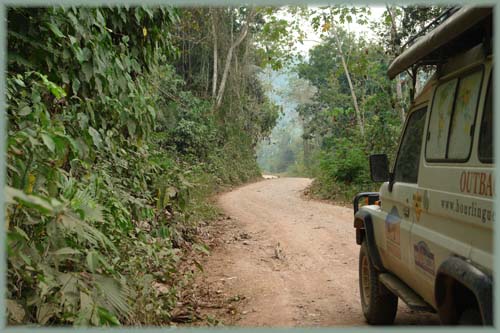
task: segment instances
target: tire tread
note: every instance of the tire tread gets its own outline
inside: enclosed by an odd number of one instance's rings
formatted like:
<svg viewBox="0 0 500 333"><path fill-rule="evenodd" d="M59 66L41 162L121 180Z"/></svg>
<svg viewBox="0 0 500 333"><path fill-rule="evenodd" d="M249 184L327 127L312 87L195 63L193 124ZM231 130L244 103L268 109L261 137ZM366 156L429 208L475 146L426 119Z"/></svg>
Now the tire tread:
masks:
<svg viewBox="0 0 500 333"><path fill-rule="evenodd" d="M389 325L393 324L397 311L398 301L398 297L388 290L378 279L379 271L373 266L365 239L361 246L359 258L359 277L361 301L364 315L368 323L372 325ZM363 290L361 282L362 262L362 257L366 255L368 257L370 276L370 304L365 305L363 299Z"/></svg>

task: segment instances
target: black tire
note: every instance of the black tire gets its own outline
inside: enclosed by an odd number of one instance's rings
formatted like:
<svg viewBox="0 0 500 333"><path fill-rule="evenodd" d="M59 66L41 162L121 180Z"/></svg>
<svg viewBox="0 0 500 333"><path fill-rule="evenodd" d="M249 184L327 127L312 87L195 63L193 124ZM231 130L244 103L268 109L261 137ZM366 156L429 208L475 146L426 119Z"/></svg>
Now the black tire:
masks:
<svg viewBox="0 0 500 333"><path fill-rule="evenodd" d="M475 308L467 308L462 312L458 321L459 326L460 325L465 325L470 326L483 325L482 317L480 312L479 309Z"/></svg>
<svg viewBox="0 0 500 333"><path fill-rule="evenodd" d="M359 257L359 276L360 296L363 313L368 323L374 325L389 325L393 324L396 315L398 302L398 297L388 290L383 284L379 282L378 277L379 273L372 263L370 257L366 240L364 240L361 246Z"/></svg>

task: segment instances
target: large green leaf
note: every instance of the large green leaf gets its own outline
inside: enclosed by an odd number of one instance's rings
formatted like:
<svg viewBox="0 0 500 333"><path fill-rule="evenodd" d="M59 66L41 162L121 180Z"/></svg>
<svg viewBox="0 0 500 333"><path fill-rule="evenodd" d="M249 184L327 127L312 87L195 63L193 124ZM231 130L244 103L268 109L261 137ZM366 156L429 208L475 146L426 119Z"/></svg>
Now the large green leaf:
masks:
<svg viewBox="0 0 500 333"><path fill-rule="evenodd" d="M92 65L90 62L86 62L82 64L82 69L86 82L90 82L94 74L94 70Z"/></svg>
<svg viewBox="0 0 500 333"><path fill-rule="evenodd" d="M52 23L47 23L47 25L52 32L59 38L64 38L64 35L56 25Z"/></svg>
<svg viewBox="0 0 500 333"><path fill-rule="evenodd" d="M97 309L101 325L105 325L116 326L120 325L120 323L116 316L114 315L106 309L102 307L98 307Z"/></svg>
<svg viewBox="0 0 500 333"><path fill-rule="evenodd" d="M116 251L115 247L108 238L100 231L96 228L85 222L81 220L69 212L65 212L59 216L60 222L59 226L65 229L66 231L76 235L78 237L96 246L100 245L106 247L111 250Z"/></svg>
<svg viewBox="0 0 500 333"><path fill-rule="evenodd" d="M49 80L48 79L46 75L41 74L37 72L35 72L42 80L42 82L47 89L58 99L60 99L66 96L66 93L63 88L62 88L53 82Z"/></svg>
<svg viewBox="0 0 500 333"><path fill-rule="evenodd" d="M131 315L130 310L131 310L128 302L130 299L130 291L125 284L120 282L115 279L101 275L95 275L96 285L100 293L103 297L102 299L102 303L113 309L115 313L119 314L123 317L127 317Z"/></svg>
<svg viewBox="0 0 500 333"><path fill-rule="evenodd" d="M41 136L43 142L48 149L53 153L55 152L55 143L51 136L50 135L46 133L42 133Z"/></svg>
<svg viewBox="0 0 500 333"><path fill-rule="evenodd" d="M27 207L29 207L37 210L41 213L46 214L51 214L54 212L54 208L52 204L45 199L41 197L31 194L27 194L22 191L18 189L13 188L9 186L6 186L5 191L6 198L6 202L12 204L16 203L20 203Z"/></svg>
<svg viewBox="0 0 500 333"><path fill-rule="evenodd" d="M100 266L100 255L95 251L89 251L89 252L86 257L87 268L92 272L95 272Z"/></svg>
<svg viewBox="0 0 500 333"><path fill-rule="evenodd" d="M30 238L29 237L24 230L23 230L17 226L14 227L14 228L17 233L21 236L27 241L30 241Z"/></svg>
<svg viewBox="0 0 500 333"><path fill-rule="evenodd" d="M54 255L70 255L81 254L81 252L79 250L67 247L56 250L56 251L53 252Z"/></svg>
<svg viewBox="0 0 500 333"><path fill-rule="evenodd" d="M93 128L94 127L89 126L88 132L92 138L94 145L98 148L100 148L102 144L102 140L101 136L98 131Z"/></svg>
<svg viewBox="0 0 500 333"><path fill-rule="evenodd" d="M87 326L90 322L95 311L96 306L94 301L90 295L89 295L85 292L81 291L79 294L80 298L80 311L78 311L78 317L76 323L78 325L83 325Z"/></svg>
<svg viewBox="0 0 500 333"><path fill-rule="evenodd" d="M31 114L32 110L28 105L25 105L21 108L20 108L18 113L17 114L21 116L26 116L30 114Z"/></svg>

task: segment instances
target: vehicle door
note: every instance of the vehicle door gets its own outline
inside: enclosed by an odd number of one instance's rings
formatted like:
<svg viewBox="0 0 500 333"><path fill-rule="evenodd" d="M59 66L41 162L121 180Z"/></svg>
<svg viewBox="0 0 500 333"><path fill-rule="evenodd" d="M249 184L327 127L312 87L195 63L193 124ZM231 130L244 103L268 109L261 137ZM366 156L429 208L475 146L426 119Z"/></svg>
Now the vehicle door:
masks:
<svg viewBox="0 0 500 333"><path fill-rule="evenodd" d="M413 221L411 217L414 210L413 204L413 196L417 187L424 128L427 110L426 104L416 108L409 114L397 154L390 182L384 184L381 189L381 203L384 211L389 212L385 220L385 250L381 255L383 260L384 266L408 283L412 278L408 268L411 263L409 247L410 241L410 233ZM380 243L378 246L384 248Z"/></svg>

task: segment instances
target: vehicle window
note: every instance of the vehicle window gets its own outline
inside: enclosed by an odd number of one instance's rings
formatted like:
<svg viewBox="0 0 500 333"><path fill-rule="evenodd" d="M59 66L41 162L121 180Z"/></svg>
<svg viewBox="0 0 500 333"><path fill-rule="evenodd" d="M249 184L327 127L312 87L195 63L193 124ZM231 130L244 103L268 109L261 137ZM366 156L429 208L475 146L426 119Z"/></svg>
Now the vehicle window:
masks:
<svg viewBox="0 0 500 333"><path fill-rule="evenodd" d="M493 161L492 149L493 135L493 123L492 100L492 95L493 85L491 80L489 83L484 109L481 125L481 131L479 141L479 160L484 163L492 163Z"/></svg>
<svg viewBox="0 0 500 333"><path fill-rule="evenodd" d="M430 118L426 150L426 157L433 160L440 159L444 159L446 156L446 149L449 127L458 78L447 82L437 87L434 99Z"/></svg>
<svg viewBox="0 0 500 333"><path fill-rule="evenodd" d="M420 156L425 119L427 108L422 108L412 113L409 118L403 136L396 161L395 170L395 181L411 183L417 183Z"/></svg>
<svg viewBox="0 0 500 333"><path fill-rule="evenodd" d="M467 159L469 155L472 142L472 137L476 111L478 103L480 89L482 77L482 71L477 71L460 79L456 98L454 110L452 114L448 153L447 159Z"/></svg>

